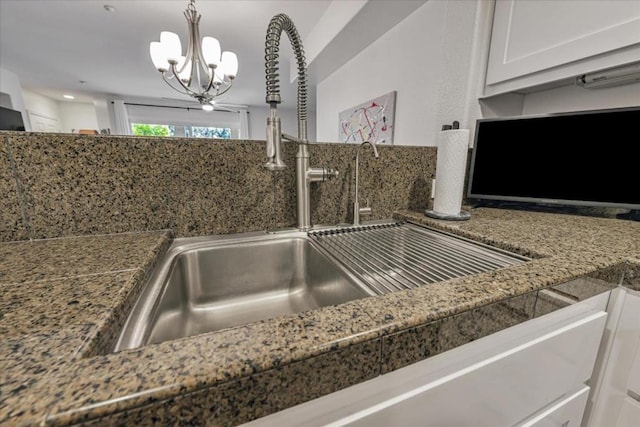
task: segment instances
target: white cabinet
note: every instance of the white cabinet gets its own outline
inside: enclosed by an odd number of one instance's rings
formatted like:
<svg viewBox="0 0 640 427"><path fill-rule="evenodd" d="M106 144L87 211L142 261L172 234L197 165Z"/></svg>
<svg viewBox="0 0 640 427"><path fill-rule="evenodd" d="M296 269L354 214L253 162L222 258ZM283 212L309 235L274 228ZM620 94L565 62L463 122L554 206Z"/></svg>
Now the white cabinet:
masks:
<svg viewBox="0 0 640 427"><path fill-rule="evenodd" d="M609 317L606 328L605 337L595 369L594 380L591 385L593 389L587 411L588 421L587 425L593 427L609 426L630 427L640 427L640 293L623 288L618 288L612 292L612 300Z"/></svg>
<svg viewBox="0 0 640 427"><path fill-rule="evenodd" d="M558 426L567 427L572 427L579 426L583 417L584 412L590 389L588 386L583 386L576 392L570 394L548 408L543 409L540 413L536 414L521 424L520 427L554 427Z"/></svg>
<svg viewBox="0 0 640 427"><path fill-rule="evenodd" d="M626 397L623 401L622 407L620 413L616 426L619 427L638 427L640 424L640 403L636 400L629 397Z"/></svg>
<svg viewBox="0 0 640 427"><path fill-rule="evenodd" d="M640 61L640 1L616 0L576 0L568 1L546 0L529 1L515 0L496 0L495 5L485 90L486 96L519 90L619 65Z"/></svg>
<svg viewBox="0 0 640 427"><path fill-rule="evenodd" d="M407 426L500 426L517 425L540 426L575 426L580 424L590 388L585 384L591 377L606 320L608 292L507 329L382 376L314 400L248 423L245 427L288 426L365 426L369 427L398 425Z"/></svg>
<svg viewBox="0 0 640 427"><path fill-rule="evenodd" d="M640 346L636 351L627 386L629 391L636 394L636 395L640 396ZM640 330L638 332L638 337L640 340ZM640 311L640 304L638 304L638 308ZM636 326L640 329L640 324Z"/></svg>

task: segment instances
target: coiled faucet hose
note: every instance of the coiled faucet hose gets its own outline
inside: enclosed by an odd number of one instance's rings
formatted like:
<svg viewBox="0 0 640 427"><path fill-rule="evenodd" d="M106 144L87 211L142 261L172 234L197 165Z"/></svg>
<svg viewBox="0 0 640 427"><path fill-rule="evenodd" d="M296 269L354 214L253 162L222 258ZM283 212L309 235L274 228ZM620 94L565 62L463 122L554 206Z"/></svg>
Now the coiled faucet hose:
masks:
<svg viewBox="0 0 640 427"><path fill-rule="evenodd" d="M296 58L298 74L298 92L297 101L298 119L306 121L307 115L307 83L306 60L301 39L297 30L291 19L285 14L280 13L274 16L270 22L267 31L265 46L266 94L267 102L280 102L279 67L279 46L281 34L283 31L287 34L290 41Z"/></svg>

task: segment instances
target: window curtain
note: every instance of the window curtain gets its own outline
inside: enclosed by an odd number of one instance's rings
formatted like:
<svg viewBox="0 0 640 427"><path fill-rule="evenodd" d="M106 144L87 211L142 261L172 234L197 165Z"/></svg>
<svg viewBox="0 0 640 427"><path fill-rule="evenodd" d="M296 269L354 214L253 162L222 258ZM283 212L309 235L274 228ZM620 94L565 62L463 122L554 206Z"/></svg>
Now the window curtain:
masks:
<svg viewBox="0 0 640 427"><path fill-rule="evenodd" d="M243 108L239 110L240 125L239 138L242 139L250 139L249 131L248 118L248 110Z"/></svg>
<svg viewBox="0 0 640 427"><path fill-rule="evenodd" d="M132 135L127 109L123 100L114 100L113 102L114 116L115 122L114 126L115 130L115 134L122 135Z"/></svg>

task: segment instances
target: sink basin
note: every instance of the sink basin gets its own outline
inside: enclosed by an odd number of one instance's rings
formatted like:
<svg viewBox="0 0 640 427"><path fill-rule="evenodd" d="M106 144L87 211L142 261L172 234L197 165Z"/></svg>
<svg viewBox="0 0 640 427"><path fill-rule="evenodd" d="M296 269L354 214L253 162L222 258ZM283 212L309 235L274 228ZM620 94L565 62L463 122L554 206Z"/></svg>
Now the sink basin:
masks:
<svg viewBox="0 0 640 427"><path fill-rule="evenodd" d="M407 223L396 222L356 227L338 227L315 230L307 233L296 231L176 239L145 287L133 308L114 348L117 351L242 325L257 321L343 303L351 300L398 291L519 264L529 259L524 257L440 231Z"/></svg>
<svg viewBox="0 0 640 427"><path fill-rule="evenodd" d="M158 271L139 299L131 314L116 346L115 351L218 330L274 317L342 303L371 295L350 273L328 259L304 232L243 237L234 239L181 240L170 250L165 267Z"/></svg>

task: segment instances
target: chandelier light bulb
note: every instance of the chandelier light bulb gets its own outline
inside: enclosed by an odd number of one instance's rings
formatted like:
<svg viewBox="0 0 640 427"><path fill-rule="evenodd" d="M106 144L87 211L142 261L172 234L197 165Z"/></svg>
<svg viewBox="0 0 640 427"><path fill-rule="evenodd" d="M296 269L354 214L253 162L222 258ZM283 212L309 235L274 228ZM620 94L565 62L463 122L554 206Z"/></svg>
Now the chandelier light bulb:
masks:
<svg viewBox="0 0 640 427"><path fill-rule="evenodd" d="M214 80L213 78L214 84L218 85L223 83L224 81L224 73L223 68L221 63L219 67L214 70L213 69L214 75Z"/></svg>
<svg viewBox="0 0 640 427"><path fill-rule="evenodd" d="M156 69L161 72L162 78L172 89L179 93L196 99L205 111L213 111L213 99L221 96L230 90L238 70L238 60L235 54L231 52L225 52L221 54L220 42L214 37L206 37L200 38L199 23L201 18L195 7L195 0L190 0L187 9L183 12L188 24L189 37L186 43L187 48L183 55L182 46L179 36L175 33L167 31L160 32L160 42L150 42L149 50L152 61Z"/></svg>
<svg viewBox="0 0 640 427"><path fill-rule="evenodd" d="M224 75L230 77L228 78L233 79L236 77L238 69L238 62L236 54L232 52L226 51L222 53L222 59L223 69Z"/></svg>
<svg viewBox="0 0 640 427"><path fill-rule="evenodd" d="M167 60L167 56L164 50L164 46L159 42L150 42L150 55L153 63L157 70L162 72L169 70L169 63Z"/></svg>
<svg viewBox="0 0 640 427"><path fill-rule="evenodd" d="M181 43L178 35L172 32L162 31L160 37L160 42L163 46L167 61L170 62L178 62L181 56L182 50Z"/></svg>
<svg viewBox="0 0 640 427"><path fill-rule="evenodd" d="M221 48L219 42L216 38L210 37L204 37L202 43L202 51L205 61L208 66L212 66L217 67L220 63Z"/></svg>

